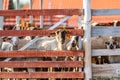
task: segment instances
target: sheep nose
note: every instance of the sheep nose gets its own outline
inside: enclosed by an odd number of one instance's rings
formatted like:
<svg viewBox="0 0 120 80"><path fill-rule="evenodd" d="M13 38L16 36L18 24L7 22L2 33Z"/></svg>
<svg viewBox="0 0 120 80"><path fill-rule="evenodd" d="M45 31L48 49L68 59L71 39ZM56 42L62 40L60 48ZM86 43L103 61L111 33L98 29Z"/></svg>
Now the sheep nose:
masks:
<svg viewBox="0 0 120 80"><path fill-rule="evenodd" d="M113 45L110 45L110 49L113 49L114 48Z"/></svg>

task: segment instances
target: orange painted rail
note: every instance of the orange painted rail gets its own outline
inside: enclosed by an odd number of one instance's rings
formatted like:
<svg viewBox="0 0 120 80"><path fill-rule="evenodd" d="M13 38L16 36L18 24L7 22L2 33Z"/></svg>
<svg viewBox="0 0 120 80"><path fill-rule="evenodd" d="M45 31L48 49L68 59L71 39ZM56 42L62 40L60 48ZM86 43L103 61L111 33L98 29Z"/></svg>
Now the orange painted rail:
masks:
<svg viewBox="0 0 120 80"><path fill-rule="evenodd" d="M47 9L39 10L41 9L37 9L35 10L0 10L0 16L25 16L23 17L32 16L40 16L41 15L46 16L59 15L82 15L83 13L83 11L79 9Z"/></svg>
<svg viewBox="0 0 120 80"><path fill-rule="evenodd" d="M0 61L0 68L8 67L15 68L38 68L43 67L47 68L52 67L83 67L83 62L81 61L14 61L4 62Z"/></svg>
<svg viewBox="0 0 120 80"><path fill-rule="evenodd" d="M0 72L0 78L84 78L84 73L82 72Z"/></svg>
<svg viewBox="0 0 120 80"><path fill-rule="evenodd" d="M53 33L57 30L2 30L4 31L0 30L0 36L46 36L55 35L51 33ZM76 35L83 36L84 31L81 29L73 30L75 29L68 29L68 31L69 31L71 35Z"/></svg>
<svg viewBox="0 0 120 80"><path fill-rule="evenodd" d="M51 57L62 56L60 57L64 56L62 57L69 56L79 56L83 57L84 53L83 55L83 51L47 51L33 50L26 50L22 51L0 51L0 56L1 58L6 57Z"/></svg>

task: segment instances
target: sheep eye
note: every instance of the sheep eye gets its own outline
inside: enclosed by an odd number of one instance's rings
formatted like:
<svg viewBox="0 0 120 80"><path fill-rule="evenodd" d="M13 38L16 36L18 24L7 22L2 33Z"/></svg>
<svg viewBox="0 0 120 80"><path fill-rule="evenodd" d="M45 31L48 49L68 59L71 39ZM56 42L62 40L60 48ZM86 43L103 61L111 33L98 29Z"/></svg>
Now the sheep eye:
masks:
<svg viewBox="0 0 120 80"><path fill-rule="evenodd" d="M109 45L111 43L109 42L105 42L105 44Z"/></svg>

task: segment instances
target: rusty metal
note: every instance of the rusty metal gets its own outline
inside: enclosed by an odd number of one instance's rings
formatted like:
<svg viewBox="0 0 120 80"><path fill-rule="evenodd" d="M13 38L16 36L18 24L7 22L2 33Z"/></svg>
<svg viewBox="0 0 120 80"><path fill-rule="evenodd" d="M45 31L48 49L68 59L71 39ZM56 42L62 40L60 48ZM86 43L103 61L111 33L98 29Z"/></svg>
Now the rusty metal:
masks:
<svg viewBox="0 0 120 80"><path fill-rule="evenodd" d="M53 33L57 30L2 30L4 31L0 30L0 36L47 36L54 35L51 33ZM76 30L68 29L69 32L70 30L70 35L76 35L83 36L83 32L84 33L82 29Z"/></svg>
<svg viewBox="0 0 120 80"><path fill-rule="evenodd" d="M34 68L47 67L45 68L54 67L83 67L83 62L81 61L32 61L34 62L28 61L14 61L6 62L0 61L0 68L8 67L15 68Z"/></svg>
<svg viewBox="0 0 120 80"><path fill-rule="evenodd" d="M82 72L0 72L0 78L84 78L84 73Z"/></svg>
<svg viewBox="0 0 120 80"><path fill-rule="evenodd" d="M0 57L3 57L1 58L6 57L51 57L62 56L66 57L64 56L79 56L83 57L84 53L83 55L83 51L46 51L32 50L26 50L24 51L0 51Z"/></svg>
<svg viewBox="0 0 120 80"><path fill-rule="evenodd" d="M40 16L41 15L46 16L59 15L82 15L83 13L83 11L79 9L43 9L41 10L1 10L0 12L0 16L22 16L26 17L29 16Z"/></svg>

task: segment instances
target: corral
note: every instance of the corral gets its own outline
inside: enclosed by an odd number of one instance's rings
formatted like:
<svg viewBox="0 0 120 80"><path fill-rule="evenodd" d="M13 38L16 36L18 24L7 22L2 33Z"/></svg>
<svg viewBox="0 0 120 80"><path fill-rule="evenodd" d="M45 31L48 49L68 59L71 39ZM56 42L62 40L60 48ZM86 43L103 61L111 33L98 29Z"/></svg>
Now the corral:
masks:
<svg viewBox="0 0 120 80"><path fill-rule="evenodd" d="M60 79L67 80L65 79L72 80L70 79L79 80L93 80L93 77L100 77L111 78L115 77L119 78L120 74L119 63L115 63L113 64L109 63L105 64L104 63L100 64L96 64L90 60L95 58L93 57L100 56L96 59L100 59L101 55L103 57L105 56L113 58L113 56L117 56L119 59L120 53L119 55L120 50L116 47L111 49L105 47L105 42L108 42L111 36L117 40L118 42L120 33L120 27L118 26L112 25L105 27L107 26L92 26L91 17L95 16L112 15L120 15L120 9L105 9L97 10L93 9L91 10L90 6L91 0L83 0L83 9L32 9L32 0L30 0L31 5L29 10L0 10L1 28L0 33L1 39L0 64L1 71L0 74L0 78L4 80L5 79L30 79L37 80L35 79L41 80L46 79L55 80ZM37 27L36 26L32 21L32 17L30 16L40 16L40 20L42 20L42 16L51 16L54 15L65 15L65 17L50 27L46 29ZM17 25L14 26L11 30L3 27L3 17L14 17L12 16L16 17L16 21ZM67 20L74 15L78 15L78 27L68 27L63 23ZM30 17L30 23L20 20L20 17ZM19 0L17 0L17 8L19 8ZM13 38L13 45L11 45L11 41ZM83 22L81 21L82 17L84 17ZM79 38L76 40L77 36ZM70 48L67 47L70 45ZM2 4L2 0L0 2ZM60 27L59 29L56 27ZM43 25L42 22L41 25ZM4 41L4 46L3 44Z"/></svg>

